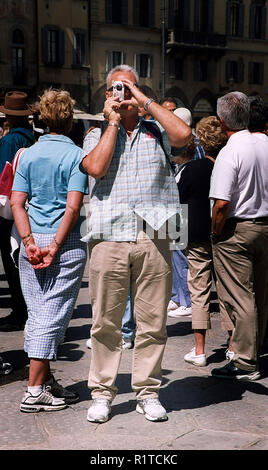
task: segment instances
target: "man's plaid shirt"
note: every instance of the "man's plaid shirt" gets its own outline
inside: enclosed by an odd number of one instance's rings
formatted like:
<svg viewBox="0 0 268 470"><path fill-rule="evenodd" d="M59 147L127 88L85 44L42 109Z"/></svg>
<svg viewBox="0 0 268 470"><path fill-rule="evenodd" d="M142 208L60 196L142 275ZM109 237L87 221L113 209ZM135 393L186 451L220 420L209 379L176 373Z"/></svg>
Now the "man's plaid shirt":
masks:
<svg viewBox="0 0 268 470"><path fill-rule="evenodd" d="M105 176L99 179L90 178L90 209L89 230L82 240L87 241L98 239L113 241L136 241L139 228L138 223L139 217L149 224L154 230L158 230L170 218L180 213L179 194L172 169L157 138L148 131L140 120L134 131L130 140L123 126L119 128L114 152L110 166ZM101 136L101 129L95 128L85 136L82 159L98 144Z"/></svg>

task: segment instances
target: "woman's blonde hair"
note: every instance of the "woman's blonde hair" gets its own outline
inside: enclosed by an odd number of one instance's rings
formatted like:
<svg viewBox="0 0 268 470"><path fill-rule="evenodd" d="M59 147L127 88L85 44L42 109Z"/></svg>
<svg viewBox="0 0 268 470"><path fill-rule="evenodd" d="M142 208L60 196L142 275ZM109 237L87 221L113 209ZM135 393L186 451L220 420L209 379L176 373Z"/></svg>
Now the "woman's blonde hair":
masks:
<svg viewBox="0 0 268 470"><path fill-rule="evenodd" d="M196 126L196 133L203 148L206 154L211 156L216 157L220 150L226 145L227 141L227 137L221 128L220 122L216 116L211 116L200 119Z"/></svg>
<svg viewBox="0 0 268 470"><path fill-rule="evenodd" d="M75 102L71 97L69 92L65 90L59 90L50 88L46 90L40 98L40 116L42 120L46 123L49 128L51 132L62 133L69 128L71 119L73 115L73 109Z"/></svg>

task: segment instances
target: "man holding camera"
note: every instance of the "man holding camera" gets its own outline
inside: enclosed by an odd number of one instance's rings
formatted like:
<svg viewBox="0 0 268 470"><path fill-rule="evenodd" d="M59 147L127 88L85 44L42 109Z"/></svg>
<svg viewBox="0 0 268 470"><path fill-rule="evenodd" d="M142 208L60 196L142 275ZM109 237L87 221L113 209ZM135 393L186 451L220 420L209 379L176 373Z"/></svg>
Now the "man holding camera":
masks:
<svg viewBox="0 0 268 470"><path fill-rule="evenodd" d="M171 291L171 259L168 238L163 228L167 221L179 212L179 201L177 187L171 167L164 153L161 143L146 127L138 115L138 108L143 107L161 124L167 133L172 146L181 147L187 144L191 134L190 128L180 119L143 94L139 89L137 72L128 65L120 65L109 72L107 79L106 100L104 106L105 125L103 129L93 129L85 138L83 151L82 170L95 179L90 198L90 209L89 232L82 240L90 242L90 282L93 322L91 330L92 354L88 384L92 391L92 403L88 411L87 421L101 423L108 420L111 410L111 404L117 392L115 383L120 363L122 348L121 324L126 305L129 288L131 284L137 330L133 356L132 386L137 398L137 411L152 421L163 421L167 419L166 411L158 399L161 382L161 366L166 340L166 313Z"/></svg>

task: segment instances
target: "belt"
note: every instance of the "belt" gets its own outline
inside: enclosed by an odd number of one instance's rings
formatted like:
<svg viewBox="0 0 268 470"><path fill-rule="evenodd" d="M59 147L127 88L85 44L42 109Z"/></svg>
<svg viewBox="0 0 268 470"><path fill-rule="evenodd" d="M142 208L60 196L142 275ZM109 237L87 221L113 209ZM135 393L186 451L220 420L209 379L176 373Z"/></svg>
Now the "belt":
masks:
<svg viewBox="0 0 268 470"><path fill-rule="evenodd" d="M249 218L244 219L243 217L243 219L241 218L231 217L230 220L233 220L238 222L242 222L249 221L253 223L260 222L268 222L268 216L266 217Z"/></svg>

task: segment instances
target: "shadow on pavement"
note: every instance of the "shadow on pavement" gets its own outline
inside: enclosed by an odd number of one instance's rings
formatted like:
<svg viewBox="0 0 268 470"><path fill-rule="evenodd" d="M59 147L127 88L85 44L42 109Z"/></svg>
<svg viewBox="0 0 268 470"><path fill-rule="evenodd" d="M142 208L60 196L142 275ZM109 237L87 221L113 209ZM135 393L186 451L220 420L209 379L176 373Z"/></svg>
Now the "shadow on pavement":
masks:
<svg viewBox="0 0 268 470"><path fill-rule="evenodd" d="M171 325L167 325L166 330L167 328L167 333L168 337L179 336L185 336L193 333L191 320L189 321L178 321L178 323L175 323Z"/></svg>
<svg viewBox="0 0 268 470"><path fill-rule="evenodd" d="M245 382L230 380L219 379L212 377L198 377L189 377L179 380L174 381L165 387L160 392L160 399L168 411L173 411L192 409L196 409L209 406L215 404L234 401L243 399L243 394L247 391L257 394L267 396L268 394L268 389L260 383L256 382Z"/></svg>
<svg viewBox="0 0 268 470"><path fill-rule="evenodd" d="M74 310L72 317L73 319L78 318L85 318L89 319L92 318L92 309L90 304L79 304Z"/></svg>
<svg viewBox="0 0 268 470"><path fill-rule="evenodd" d="M59 346L58 351L57 360L65 361L69 361L73 362L78 361L84 356L84 351L80 350L82 349L76 350L81 346L75 343L64 343Z"/></svg>

